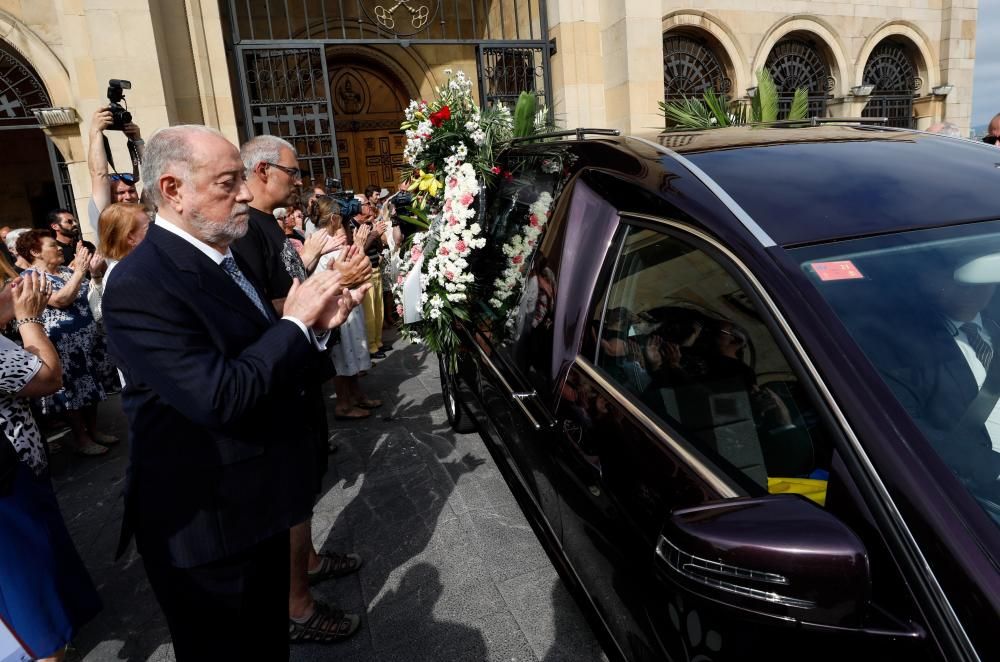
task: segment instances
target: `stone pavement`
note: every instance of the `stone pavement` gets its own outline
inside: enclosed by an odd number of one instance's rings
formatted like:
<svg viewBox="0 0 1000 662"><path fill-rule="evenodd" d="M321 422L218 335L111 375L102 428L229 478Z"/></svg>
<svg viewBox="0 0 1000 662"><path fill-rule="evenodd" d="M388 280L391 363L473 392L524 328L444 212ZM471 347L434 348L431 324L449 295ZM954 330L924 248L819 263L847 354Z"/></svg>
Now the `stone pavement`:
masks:
<svg viewBox="0 0 1000 662"><path fill-rule="evenodd" d="M386 405L364 422L333 421L333 400L328 400L333 433L338 445L314 519L314 538L318 549L360 552L366 561L358 574L315 587L316 596L362 614L362 628L351 640L334 646L294 645L292 661L402 662L503 660L509 662L605 659L586 622L540 546L479 436L454 434L444 418L436 358L416 346L397 342L398 348L378 363L363 381L369 396L382 398ZM137 662L174 660L168 631L133 547L117 564L113 559L121 520L121 492L126 464L126 449L122 445L103 458L81 458L64 452L53 456L54 481L69 529L104 599L104 610L75 640L67 660L94 662L126 660ZM126 425L116 397L102 406L101 417L106 426L124 439Z"/></svg>

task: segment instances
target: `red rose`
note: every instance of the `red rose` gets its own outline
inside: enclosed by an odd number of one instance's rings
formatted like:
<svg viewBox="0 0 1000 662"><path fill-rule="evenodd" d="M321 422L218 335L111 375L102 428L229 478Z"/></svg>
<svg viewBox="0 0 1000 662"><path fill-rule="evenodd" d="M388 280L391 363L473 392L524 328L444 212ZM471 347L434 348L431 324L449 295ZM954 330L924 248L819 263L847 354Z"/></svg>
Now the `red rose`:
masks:
<svg viewBox="0 0 1000 662"><path fill-rule="evenodd" d="M450 108L446 105L441 107L438 111L431 114L429 118L433 127L440 127L444 121L448 121L451 117Z"/></svg>

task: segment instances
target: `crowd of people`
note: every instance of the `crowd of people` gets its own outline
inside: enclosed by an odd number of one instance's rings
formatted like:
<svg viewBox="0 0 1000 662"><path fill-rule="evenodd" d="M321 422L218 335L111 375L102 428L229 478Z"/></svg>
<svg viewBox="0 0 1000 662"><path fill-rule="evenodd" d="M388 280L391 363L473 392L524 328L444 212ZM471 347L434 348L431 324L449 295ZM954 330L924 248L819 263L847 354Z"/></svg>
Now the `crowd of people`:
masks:
<svg viewBox="0 0 1000 662"><path fill-rule="evenodd" d="M102 145L111 114L104 108L93 115L89 161L93 189L87 219L97 244L84 240L81 225L71 210L55 209L33 229L0 229L0 267L5 281L0 291L0 420L6 440L0 440L0 615L34 659L61 660L74 633L101 610L101 602L69 535L55 498L48 467L52 452L72 452L89 457L104 455L120 440L98 427L98 405L117 391L129 423L129 455L120 556L133 538L168 624L178 661L216 658L287 659L289 642L340 642L358 631L360 617L313 598L312 585L359 570L363 559L349 551L319 553L312 542L311 511L321 489L331 447L323 386L333 380L336 420L348 422L370 417L383 403L364 388L363 377L392 349L381 333L396 321L390 289L402 236L389 190L372 186L356 197L321 187L305 190L295 148L281 138L260 135L238 149L215 130L196 125L160 129L145 144L138 126L129 123L124 131L136 156L134 173L116 173ZM45 431L69 428L60 442Z"/></svg>

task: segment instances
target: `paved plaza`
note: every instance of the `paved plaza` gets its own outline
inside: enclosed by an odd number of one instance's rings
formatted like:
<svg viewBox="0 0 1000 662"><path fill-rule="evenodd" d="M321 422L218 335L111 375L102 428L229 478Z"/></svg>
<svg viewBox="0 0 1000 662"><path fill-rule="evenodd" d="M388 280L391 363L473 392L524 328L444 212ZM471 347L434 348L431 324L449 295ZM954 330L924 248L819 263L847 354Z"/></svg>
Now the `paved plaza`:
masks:
<svg viewBox="0 0 1000 662"><path fill-rule="evenodd" d="M314 536L318 549L359 552L366 562L358 574L315 587L317 596L363 615L362 628L351 640L334 646L294 645L292 661L508 661L604 660L604 656L580 612L540 546L479 436L453 434L444 417L435 357L416 346L396 342L398 348L377 364L364 381L370 396L384 399L386 405L364 422L333 422L333 400L328 401L333 435L338 444L314 520ZM54 481L69 529L104 599L104 610L74 641L69 661L173 661L169 634L133 546L118 563L113 560L122 514L121 498L127 454L123 444L105 458L83 458L64 452L53 456ZM124 439L126 426L117 397L104 404L101 419Z"/></svg>

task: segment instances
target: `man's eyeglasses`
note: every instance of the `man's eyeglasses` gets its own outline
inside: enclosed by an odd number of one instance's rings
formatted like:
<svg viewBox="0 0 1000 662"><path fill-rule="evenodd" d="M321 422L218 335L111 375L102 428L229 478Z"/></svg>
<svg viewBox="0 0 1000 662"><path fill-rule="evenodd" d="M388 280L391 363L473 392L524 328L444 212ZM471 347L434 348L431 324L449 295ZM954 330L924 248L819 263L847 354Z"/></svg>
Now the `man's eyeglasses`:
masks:
<svg viewBox="0 0 1000 662"><path fill-rule="evenodd" d="M137 180L135 176L129 173L121 174L117 173L110 175L111 181L121 181L129 185L133 185L134 186Z"/></svg>
<svg viewBox="0 0 1000 662"><path fill-rule="evenodd" d="M270 162L265 162L266 165L275 167L284 172L294 179L300 179L302 174L301 168L293 168Z"/></svg>

